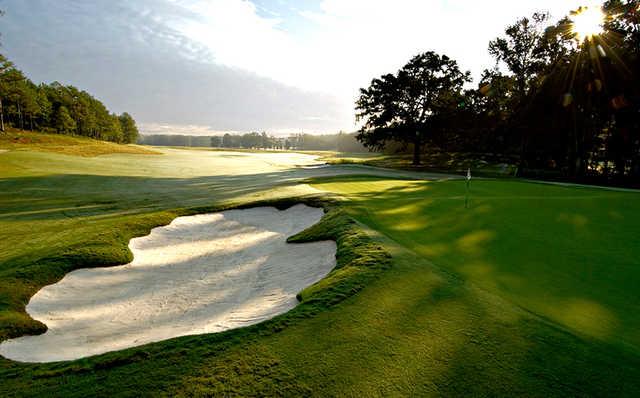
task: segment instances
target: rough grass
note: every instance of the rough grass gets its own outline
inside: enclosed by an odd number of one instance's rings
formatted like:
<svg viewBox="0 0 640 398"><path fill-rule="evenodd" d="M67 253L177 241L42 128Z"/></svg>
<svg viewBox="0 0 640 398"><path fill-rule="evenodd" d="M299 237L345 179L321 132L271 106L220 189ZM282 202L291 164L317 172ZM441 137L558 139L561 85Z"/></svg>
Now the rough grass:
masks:
<svg viewBox="0 0 640 398"><path fill-rule="evenodd" d="M4 133L0 133L0 149L9 150L23 150L47 152L52 152L75 156L92 157L101 155L121 153L126 154L160 154L160 153L144 147L136 145L128 145L96 140L84 137L53 134L46 134L38 132L24 131L13 129L9 129Z"/></svg>

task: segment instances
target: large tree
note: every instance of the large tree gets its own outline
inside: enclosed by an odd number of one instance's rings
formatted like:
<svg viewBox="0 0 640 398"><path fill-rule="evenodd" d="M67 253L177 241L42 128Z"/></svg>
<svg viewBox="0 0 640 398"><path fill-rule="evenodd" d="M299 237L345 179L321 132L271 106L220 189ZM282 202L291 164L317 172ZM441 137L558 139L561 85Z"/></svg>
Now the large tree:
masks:
<svg viewBox="0 0 640 398"><path fill-rule="evenodd" d="M602 44L610 55L617 63L618 81L613 83L607 75L607 90L613 94L610 103L614 115L615 121L609 130L612 134L611 140L614 145L610 145L609 152L615 160L615 167L618 175L623 175L628 167L631 176L640 179L640 117L640 53L640 0L608 0L604 8L608 15L616 16L608 19L605 28L611 33L605 37L606 42Z"/></svg>
<svg viewBox="0 0 640 398"><path fill-rule="evenodd" d="M429 132L441 126L441 122L455 110L464 84L470 80L470 73L461 71L456 61L444 55L440 55L433 52L426 52L416 56L395 74L387 74L372 80L371 85L360 90L360 95L356 103L357 120L364 122L357 138L367 147L373 149L382 149L389 141L398 141L414 145L413 165L419 165L422 147Z"/></svg>
<svg viewBox="0 0 640 398"><path fill-rule="evenodd" d="M531 88L536 77L549 63L549 48L545 33L549 19L549 13L534 13L531 18L523 18L505 28L505 36L496 38L489 43L489 52L495 59L498 64L503 63L512 74L515 81L515 88L519 98L524 98Z"/></svg>
<svg viewBox="0 0 640 398"><path fill-rule="evenodd" d="M518 146L516 151L519 155L519 172L523 170L526 165L526 150L528 135L531 129L527 122L526 115L531 113L532 100L538 93L548 74L555 72L558 67L564 67L565 56L567 51L565 38L560 30L549 25L549 13L535 13L529 18L525 17L506 27L504 35L493 40L489 44L489 52L494 58L496 62L495 72L483 75L483 87L499 88L504 91L497 97L501 101L508 101L508 105L503 114L506 130L510 132L508 139L509 147ZM507 73L503 74L500 69L506 67ZM505 86L511 80L510 87Z"/></svg>

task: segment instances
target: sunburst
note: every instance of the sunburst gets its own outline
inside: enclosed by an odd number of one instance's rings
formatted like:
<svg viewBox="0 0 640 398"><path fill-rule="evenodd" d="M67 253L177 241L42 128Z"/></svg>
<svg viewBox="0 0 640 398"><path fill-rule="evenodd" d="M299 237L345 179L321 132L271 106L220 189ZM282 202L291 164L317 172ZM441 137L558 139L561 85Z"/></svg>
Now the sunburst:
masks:
<svg viewBox="0 0 640 398"><path fill-rule="evenodd" d="M605 21L606 16L601 7L593 6L586 7L582 7L576 11L571 18L572 25L571 30L580 41L585 41L602 33L604 28L603 26Z"/></svg>

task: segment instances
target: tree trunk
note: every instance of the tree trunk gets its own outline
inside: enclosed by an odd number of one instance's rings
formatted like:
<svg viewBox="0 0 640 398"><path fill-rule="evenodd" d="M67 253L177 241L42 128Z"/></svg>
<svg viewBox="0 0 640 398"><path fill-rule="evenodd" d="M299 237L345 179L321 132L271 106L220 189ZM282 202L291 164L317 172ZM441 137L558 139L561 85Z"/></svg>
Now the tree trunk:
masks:
<svg viewBox="0 0 640 398"><path fill-rule="evenodd" d="M421 144L421 140L419 132L416 132L416 134L414 140L414 144L413 165L416 165L414 166L420 165L420 160Z"/></svg>
<svg viewBox="0 0 640 398"><path fill-rule="evenodd" d="M23 116L20 104L21 103L17 102L18 116L19 114L20 128L22 130L24 130L24 125Z"/></svg>
<svg viewBox="0 0 640 398"><path fill-rule="evenodd" d="M0 131L4 132L5 131L4 122L3 108L2 104L2 100L0 97Z"/></svg>
<svg viewBox="0 0 640 398"><path fill-rule="evenodd" d="M524 172L527 165L526 156L526 130L523 128L519 128L520 132L520 145L518 159L517 173L517 177L522 177Z"/></svg>

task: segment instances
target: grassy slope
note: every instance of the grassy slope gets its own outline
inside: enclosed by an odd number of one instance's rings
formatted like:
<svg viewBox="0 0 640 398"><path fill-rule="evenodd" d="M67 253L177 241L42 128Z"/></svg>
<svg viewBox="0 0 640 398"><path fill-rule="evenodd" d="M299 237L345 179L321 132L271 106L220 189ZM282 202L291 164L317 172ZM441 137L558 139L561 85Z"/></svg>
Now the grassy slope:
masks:
<svg viewBox="0 0 640 398"><path fill-rule="evenodd" d="M135 145L123 145L105 141L100 141L83 137L52 134L47 134L10 129L4 133L0 133L0 149L37 151L62 153L70 155L90 157L107 154L119 153L140 154L159 154L147 148Z"/></svg>
<svg viewBox="0 0 640 398"><path fill-rule="evenodd" d="M0 360L0 395L61 396L111 395L135 396L163 394L193 396L208 394L353 396L426 394L567 396L572 395L632 395L640 389L640 361L637 355L598 339L579 338L550 324L490 292L436 266L424 257L389 238L391 230L364 209L377 209L385 203L375 197L387 198L387 207L399 208L393 218L406 224L411 218L402 214L400 199L411 193L412 182L362 181L352 178L317 186L349 194L352 201L340 206L385 234L351 222L337 209L321 226L299 236L300 240L338 236L342 268L329 280L300 294L308 303L271 322L221 334L187 337L67 363L30 365ZM308 194L308 190L287 185L278 175L286 174L286 168L265 169L265 165L246 166L253 159L211 158L206 152L178 151L157 157L117 155L87 159L58 155L17 152L1 154L0 205L0 282L9 274L37 283L27 289L35 289L51 275L56 279L70 266L82 266L88 258L93 263L125 260L127 239L178 214L211 210L216 206ZM375 274L357 272L387 261L381 248L393 254L391 267L375 280ZM0 286L4 300L13 300L21 294L13 282ZM11 313L6 303L0 306L0 314ZM362 185L347 193L346 184ZM227 167L212 176L221 162ZM350 294L366 285L358 295ZM268 190L278 184L278 191Z"/></svg>

